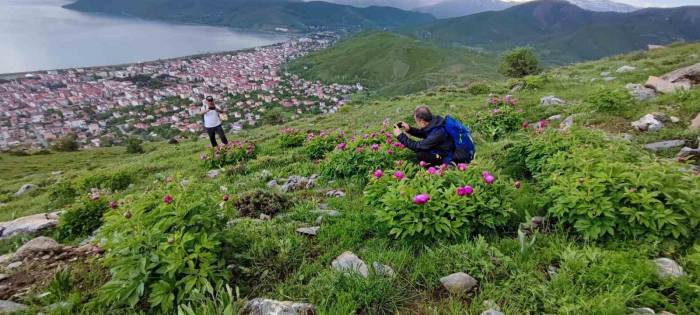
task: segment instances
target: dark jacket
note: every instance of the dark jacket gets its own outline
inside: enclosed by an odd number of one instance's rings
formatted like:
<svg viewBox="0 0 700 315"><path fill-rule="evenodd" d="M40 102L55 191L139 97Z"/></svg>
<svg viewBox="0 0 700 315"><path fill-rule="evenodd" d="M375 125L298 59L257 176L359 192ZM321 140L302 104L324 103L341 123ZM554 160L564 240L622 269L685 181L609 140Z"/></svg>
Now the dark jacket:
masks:
<svg viewBox="0 0 700 315"><path fill-rule="evenodd" d="M411 150L415 152L424 151L430 151L444 156L449 152L454 152L454 144L450 136L444 128L444 118L436 115L427 127L420 129L411 127L408 134L423 140L416 141L412 140L404 133L398 136L398 141Z"/></svg>

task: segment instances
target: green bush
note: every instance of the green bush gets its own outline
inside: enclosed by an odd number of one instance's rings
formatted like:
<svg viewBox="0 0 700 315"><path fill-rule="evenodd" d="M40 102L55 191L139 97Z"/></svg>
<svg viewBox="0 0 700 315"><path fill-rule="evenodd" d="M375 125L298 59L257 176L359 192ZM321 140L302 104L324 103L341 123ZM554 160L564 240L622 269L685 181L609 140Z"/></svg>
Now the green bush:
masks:
<svg viewBox="0 0 700 315"><path fill-rule="evenodd" d="M508 77L514 77L518 78L539 73L541 70L538 59L533 49L526 47L517 47L503 54L499 67L499 72Z"/></svg>
<svg viewBox="0 0 700 315"><path fill-rule="evenodd" d="M482 95L490 93L490 88L487 84L481 83L475 83L470 85L467 89L467 92L472 95Z"/></svg>
<svg viewBox="0 0 700 315"><path fill-rule="evenodd" d="M235 206L241 215L250 217L257 218L262 214L272 216L290 207L290 201L283 195L278 193L260 190L256 190L246 194L235 200Z"/></svg>
<svg viewBox="0 0 700 315"><path fill-rule="evenodd" d="M510 201L515 191L513 182L494 173L496 180L491 184L486 183L485 169L473 164L465 170L451 168L443 170L431 169L418 171L410 178L411 170L406 170L406 179L399 180L393 171L388 171L379 178L373 177L365 190L366 203L377 207L377 218L391 229L389 234L397 238L440 239L450 239L481 233L493 233L496 229L504 227L514 213ZM416 201L417 196L427 194L431 199L423 204ZM461 195L457 192L467 186L471 187L472 192Z"/></svg>
<svg viewBox="0 0 700 315"><path fill-rule="evenodd" d="M117 307L146 308L146 313L173 313L178 307L189 303L198 296L209 294L226 283L228 276L222 257L222 232L226 224L223 212L217 204L221 201L219 194L208 193L213 189L191 182L186 188L175 182L161 186L137 199L125 212L111 211L105 217L105 222L97 238L105 240L104 247L106 253L102 263L110 269L111 279L99 291L99 300L111 308Z"/></svg>
<svg viewBox="0 0 700 315"><path fill-rule="evenodd" d="M370 133L364 137L345 143L345 147L337 149L327 154L326 159L321 162L320 169L321 175L327 178L350 178L355 177L363 179L372 171L378 168L389 168L393 167L397 161L412 159L415 155L410 150L406 149L398 142L394 142L392 135L388 134Z"/></svg>
<svg viewBox="0 0 700 315"><path fill-rule="evenodd" d="M73 134L68 134L57 141L52 146L53 150L63 152L71 152L78 151L79 147L76 136Z"/></svg>
<svg viewBox="0 0 700 315"><path fill-rule="evenodd" d="M103 198L98 198L94 200L87 198L83 198L75 204L61 215L59 221L57 228L57 235L59 240L64 241L71 241L80 239L88 236L103 224L103 215L108 209L108 201Z"/></svg>
<svg viewBox="0 0 700 315"><path fill-rule="evenodd" d="M51 207L56 208L60 208L64 206L73 203L77 195L77 191L73 185L69 182L61 182L52 186L49 191L49 203Z"/></svg>
<svg viewBox="0 0 700 315"><path fill-rule="evenodd" d="M216 169L221 168L227 165L235 164L240 162L249 160L255 158L256 154L256 146L253 142L243 141L234 141L226 145L222 145L212 149L206 154L202 154L199 159L203 162L203 166L208 169Z"/></svg>
<svg viewBox="0 0 700 315"><path fill-rule="evenodd" d="M472 116L466 117L465 120L470 127L472 131L481 135L486 139L491 141L495 141L513 132L521 130L524 119L522 112L513 105L517 103L515 99L508 97L501 98L495 97L489 102L493 108L486 112L481 111Z"/></svg>
<svg viewBox="0 0 700 315"><path fill-rule="evenodd" d="M549 78L544 74L540 75L529 75L525 77L524 78L524 88L528 90L538 90L544 88L545 85L549 82Z"/></svg>
<svg viewBox="0 0 700 315"><path fill-rule="evenodd" d="M659 239L680 239L697 238L696 230L700 222L700 179L684 173L673 166L661 164L650 158L640 158L633 162L625 161L624 157L617 156L618 152L601 148L577 147L568 152L561 152L550 159L542 169L543 174L548 174L542 181L546 189L543 195L544 208L549 209L549 214L559 219L561 223L571 226L586 239L596 240L606 237L617 237L654 240Z"/></svg>
<svg viewBox="0 0 700 315"><path fill-rule="evenodd" d="M83 190L88 190L94 188L106 189L114 191L125 190L134 181L135 177L133 172L126 170L119 170L121 171L106 172L91 174L78 179L76 186Z"/></svg>
<svg viewBox="0 0 700 315"><path fill-rule="evenodd" d="M130 137L126 142L126 152L130 154L141 154L145 152L142 146L142 140L134 137Z"/></svg>
<svg viewBox="0 0 700 315"><path fill-rule="evenodd" d="M586 98L585 102L600 112L611 113L620 113L630 108L633 104L633 100L629 93L625 91L613 89L604 89L604 88L596 91Z"/></svg>
<svg viewBox="0 0 700 315"><path fill-rule="evenodd" d="M286 128L281 131L281 133L279 137L279 141L280 147L285 148L290 148L302 146L307 136L303 132L290 128Z"/></svg>

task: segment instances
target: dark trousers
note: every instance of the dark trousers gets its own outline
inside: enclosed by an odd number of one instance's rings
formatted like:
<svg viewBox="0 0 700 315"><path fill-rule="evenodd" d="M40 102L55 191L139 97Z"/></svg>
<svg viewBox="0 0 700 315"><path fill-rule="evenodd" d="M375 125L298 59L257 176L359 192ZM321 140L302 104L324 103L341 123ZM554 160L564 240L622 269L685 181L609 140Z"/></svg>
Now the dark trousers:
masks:
<svg viewBox="0 0 700 315"><path fill-rule="evenodd" d="M443 159L440 155L433 153L429 151L416 151L417 158L419 162L422 161L428 163L429 166L441 166L442 164Z"/></svg>
<svg viewBox="0 0 700 315"><path fill-rule="evenodd" d="M223 144L228 144L228 141L225 135L225 133L221 125L218 126L210 128L206 128L212 147L217 147L218 145L216 139L216 134L218 134Z"/></svg>

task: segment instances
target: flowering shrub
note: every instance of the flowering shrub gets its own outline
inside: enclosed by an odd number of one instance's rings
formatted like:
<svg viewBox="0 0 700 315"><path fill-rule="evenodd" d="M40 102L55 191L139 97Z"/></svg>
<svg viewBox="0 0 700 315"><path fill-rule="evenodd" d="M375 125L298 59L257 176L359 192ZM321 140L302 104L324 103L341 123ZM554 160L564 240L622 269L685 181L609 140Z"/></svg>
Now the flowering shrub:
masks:
<svg viewBox="0 0 700 315"><path fill-rule="evenodd" d="M89 235L102 225L103 217L104 212L108 209L109 205L108 201L98 195L90 197L82 198L68 209L60 216L59 223L57 227L57 235L59 240L64 241L72 241Z"/></svg>
<svg viewBox="0 0 700 315"><path fill-rule="evenodd" d="M344 134L341 129L337 131L322 131L317 134L311 133L307 134L306 140L304 144L304 153L311 159L316 160L324 158L325 155L333 150L344 142Z"/></svg>
<svg viewBox="0 0 700 315"><path fill-rule="evenodd" d="M133 203L108 212L105 216L105 223L100 230L99 239L105 239L104 248L106 252L103 262L110 271L112 277L99 291L100 301L110 306L148 307L147 313L172 313L179 305L186 304L194 294L209 292L223 284L228 276L221 255L221 233L226 226L222 211L217 205L221 199L221 195L206 193L212 189L191 183L184 187L176 180L146 194Z"/></svg>
<svg viewBox="0 0 700 315"><path fill-rule="evenodd" d="M302 146L306 138L306 134L296 129L290 128L284 128L281 132L279 139L280 146L283 148L289 148Z"/></svg>
<svg viewBox="0 0 700 315"><path fill-rule="evenodd" d="M255 190L244 195L235 201L235 207L237 208L241 215L254 218L258 218L260 214L263 214L271 216L283 210L287 209L290 205L289 200L284 196L280 194L261 190Z"/></svg>
<svg viewBox="0 0 700 315"><path fill-rule="evenodd" d="M560 222L571 226L585 238L594 240L609 236L656 239L671 238L679 239L692 237L697 238L697 230L700 220L700 179L684 173L673 166L660 164L649 158L637 158L633 164L605 149L582 147L558 154L551 158L543 168L543 174L549 174L543 181L545 186L544 203L550 214L560 219Z"/></svg>
<svg viewBox="0 0 700 315"><path fill-rule="evenodd" d="M490 110L487 112L477 112L476 116L471 117L467 117L466 121L473 131L478 133L488 140L497 140L507 134L520 130L524 121L523 119L522 110L517 108L517 99L508 95L503 97L494 96L488 100Z"/></svg>
<svg viewBox="0 0 700 315"><path fill-rule="evenodd" d="M217 168L221 168L226 165L234 164L254 158L256 154L256 147L253 142L243 141L235 141L225 145L221 145L215 148L212 148L211 151L206 154L201 155L200 158L206 168L210 169Z"/></svg>
<svg viewBox="0 0 700 315"><path fill-rule="evenodd" d="M352 138L342 146L337 146L335 150L329 153L326 158L321 164L321 175L330 178L347 178L359 175L363 178L368 174L378 169L392 168L397 161L407 160L412 158L413 154L397 141L393 137L393 135L374 132L358 137Z"/></svg>
<svg viewBox="0 0 700 315"><path fill-rule="evenodd" d="M398 238L412 238L435 239L451 238L489 231L506 225L514 212L509 201L515 189L511 181L486 171L475 165L461 169L444 167L431 172L408 165L403 171L413 175L400 180L392 176L373 177L365 189L365 199L368 204L377 208L378 219L389 226L390 234Z"/></svg>

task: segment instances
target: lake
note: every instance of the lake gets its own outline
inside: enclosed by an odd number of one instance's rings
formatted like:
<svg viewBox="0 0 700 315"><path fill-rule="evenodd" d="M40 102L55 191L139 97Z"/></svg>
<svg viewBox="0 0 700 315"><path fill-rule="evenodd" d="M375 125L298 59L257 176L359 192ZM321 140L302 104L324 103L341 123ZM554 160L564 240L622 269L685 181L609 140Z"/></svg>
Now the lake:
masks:
<svg viewBox="0 0 700 315"><path fill-rule="evenodd" d="M71 1L51 0L0 0L0 73L7 73L140 62L152 60L177 57L203 53L236 50L271 44L286 40L284 36L236 31L220 27L181 25L135 19L83 13L65 9L61 7Z"/></svg>

